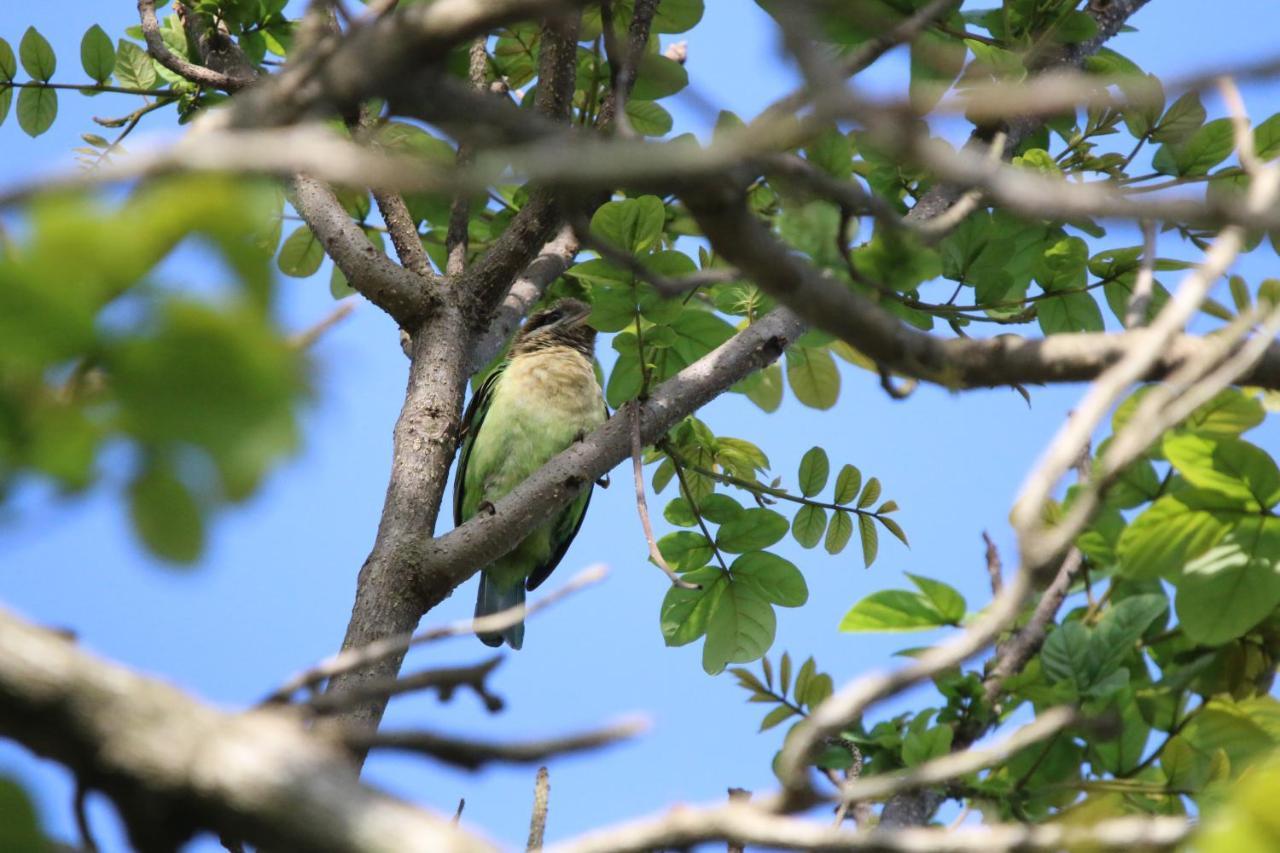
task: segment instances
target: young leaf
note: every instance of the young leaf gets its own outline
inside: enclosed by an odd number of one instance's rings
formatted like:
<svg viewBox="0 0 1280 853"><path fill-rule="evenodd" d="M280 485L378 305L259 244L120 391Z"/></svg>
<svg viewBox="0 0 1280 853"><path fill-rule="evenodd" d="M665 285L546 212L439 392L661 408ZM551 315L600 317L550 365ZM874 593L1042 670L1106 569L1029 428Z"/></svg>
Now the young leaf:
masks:
<svg viewBox="0 0 1280 853"><path fill-rule="evenodd" d="M803 505L794 517L791 527L792 533L797 542L804 547L809 548L816 546L821 539L826 528L827 519L825 510L821 507L810 505Z"/></svg>
<svg viewBox="0 0 1280 853"><path fill-rule="evenodd" d="M906 573L908 578L917 586L943 619L946 623L958 625L963 618L967 610L967 605L963 597L952 587L942 582L918 575Z"/></svg>
<svg viewBox="0 0 1280 853"><path fill-rule="evenodd" d="M861 489L862 475L858 468L847 463L841 469L837 477L835 488L834 502L842 505L847 504L853 500Z"/></svg>
<svg viewBox="0 0 1280 853"><path fill-rule="evenodd" d="M774 727L792 716L796 713L793 708L787 705L779 705L768 713L764 718L758 731L763 732Z"/></svg>
<svg viewBox="0 0 1280 853"><path fill-rule="evenodd" d="M947 626L948 622L928 600L919 594L903 590L883 590L871 594L860 601L844 616L839 625L839 630L845 632L870 632L913 631Z"/></svg>
<svg viewBox="0 0 1280 853"><path fill-rule="evenodd" d="M822 491L826 484L830 469L828 456L823 448L815 446L805 453L800 463L798 479L802 494L806 497L811 497Z"/></svg>
<svg viewBox="0 0 1280 853"><path fill-rule="evenodd" d="M872 518L861 514L858 518L865 567L869 568L875 560L878 550L878 533Z"/></svg>
<svg viewBox="0 0 1280 853"><path fill-rule="evenodd" d="M858 509L865 509L871 506L879 497L881 493L881 485L878 478L873 477L868 480L857 505Z"/></svg>
<svg viewBox="0 0 1280 853"><path fill-rule="evenodd" d="M844 511L834 511L828 528L824 547L829 554L837 554L844 549L852 535L853 525L852 514Z"/></svg>
<svg viewBox="0 0 1280 853"><path fill-rule="evenodd" d="M279 269L286 275L299 278L309 277L318 270L324 258L324 248L309 227L304 224L296 228L284 242L281 247L277 261Z"/></svg>

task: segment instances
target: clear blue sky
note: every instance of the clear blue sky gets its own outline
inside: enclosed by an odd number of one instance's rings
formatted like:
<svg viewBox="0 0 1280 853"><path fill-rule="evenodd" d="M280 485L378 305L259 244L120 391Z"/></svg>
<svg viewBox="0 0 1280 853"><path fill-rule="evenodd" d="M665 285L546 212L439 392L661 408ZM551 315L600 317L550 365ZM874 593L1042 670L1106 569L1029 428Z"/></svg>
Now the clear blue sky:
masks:
<svg viewBox="0 0 1280 853"><path fill-rule="evenodd" d="M117 497L122 468L103 458L103 484L85 497L63 502L39 487L24 488L0 513L0 601L42 623L74 628L85 647L181 685L224 707L244 707L296 670L337 648L350 610L356 573L371 544L386 483L392 425L400 405L406 368L392 323L367 304L315 348L315 400L306 413L306 444L253 501L217 519L205 558L191 571L176 572L150 559L133 539ZM618 469L611 489L596 492L586 524L550 587L593 561L611 565L611 579L530 623L524 651L509 656L491 684L509 703L506 713L490 717L469 693L443 707L427 696L394 701L385 725L494 737L540 737L596 724L626 712L646 711L656 726L643 740L597 755L553 762L549 837L557 838L674 803L719 800L728 786L767 790L781 730L755 734L765 706L749 705L729 675L709 679L699 665L700 645L667 650L658 629L658 609L667 581L647 563L626 469ZM814 655L839 683L926 638L837 634L835 625L851 604L875 589L904 585L904 570L944 579L963 590L972 608L988 599L980 533L989 529L1008 556L1013 551L1006 520L1010 499L1037 453L1078 395L1076 388L1034 389L1031 408L1010 390L954 394L923 387L908 402L889 401L869 374L847 369L837 408L819 414L788 400L779 414L767 417L732 394L710 405L701 415L718 432L761 442L779 474L791 483L800 454L815 443L881 479L914 546L909 550L886 537L874 569L864 572L855 548L837 558L785 544L782 551L805 571L812 594L806 608L780 611L774 654ZM1209 15L1199 0L1153 0L1115 46L1148 70L1164 76L1267 55L1280 28L1280 6L1255 0L1221 0ZM689 75L702 98L749 117L793 82L762 12L748 0L709 0L706 20L689 38ZM465 822L508 844L524 842L534 768L501 769L470 775L414 760L375 757L367 768L370 782L448 812L465 796ZM15 46L27 24L36 24L60 55L58 80L79 80L78 45L83 29L97 21L114 36L136 19L133 2L7 5L0 13L0 34ZM21 134L12 118L0 130L0 183L68 164L91 115L119 112L128 99L64 94L55 130L34 141ZM73 838L69 777L56 766L0 743L0 773L17 775L36 791L44 820L53 833ZM327 268L311 281L283 280L282 320L289 329L308 325L329 311ZM468 637L411 656L410 668L480 661L490 651ZM426 618L424 625L469 616L474 599L474 581ZM98 835L110 851L125 847L111 810L98 801L91 811ZM183 253L166 269L175 281L202 283L210 273L195 253ZM1245 97L1259 120L1280 108L1278 91L1249 88ZM1251 281L1280 272L1273 256L1259 254L1238 266ZM688 98L676 109L678 128L705 128L707 116ZM1253 436L1275 455L1280 441L1273 419ZM1194 257L1167 237L1160 247L1167 256ZM221 849L206 838L195 849Z"/></svg>

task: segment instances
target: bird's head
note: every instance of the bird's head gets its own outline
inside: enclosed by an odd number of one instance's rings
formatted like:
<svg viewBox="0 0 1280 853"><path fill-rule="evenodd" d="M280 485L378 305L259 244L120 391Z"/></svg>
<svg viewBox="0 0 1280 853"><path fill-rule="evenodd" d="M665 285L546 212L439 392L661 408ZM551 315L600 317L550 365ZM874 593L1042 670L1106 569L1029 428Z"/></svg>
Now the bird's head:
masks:
<svg viewBox="0 0 1280 853"><path fill-rule="evenodd" d="M512 357L555 347L568 347L579 351L588 359L593 358L596 330L586 323L591 311L591 306L579 300L569 298L559 300L550 307L534 313L527 320L514 339L511 351Z"/></svg>

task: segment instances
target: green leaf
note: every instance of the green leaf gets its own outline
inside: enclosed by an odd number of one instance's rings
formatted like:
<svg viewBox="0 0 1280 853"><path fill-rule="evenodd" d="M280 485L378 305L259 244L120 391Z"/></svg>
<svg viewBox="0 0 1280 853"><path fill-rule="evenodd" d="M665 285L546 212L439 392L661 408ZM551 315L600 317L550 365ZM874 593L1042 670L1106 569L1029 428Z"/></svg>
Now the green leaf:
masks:
<svg viewBox="0 0 1280 853"><path fill-rule="evenodd" d="M806 497L811 497L822 491L828 479L830 467L828 456L823 448L815 446L805 453L800 463L798 477L802 494Z"/></svg>
<svg viewBox="0 0 1280 853"><path fill-rule="evenodd" d="M755 404L765 412L772 413L780 407L783 394L783 381L781 368L776 364L771 364L763 369L752 374L732 388L743 392Z"/></svg>
<svg viewBox="0 0 1280 853"><path fill-rule="evenodd" d="M689 572L683 576L686 581L700 585L700 589L689 589L673 585L668 590L660 608L660 627L667 646L681 646L695 641L706 632L709 614L716 601L724 592L728 585L728 579L726 574L713 566Z"/></svg>
<svg viewBox="0 0 1280 853"><path fill-rule="evenodd" d="M1101 311L1095 299L1087 292L1056 296L1036 301L1036 315L1041 329L1046 335L1067 332L1101 332L1104 328L1104 322Z"/></svg>
<svg viewBox="0 0 1280 853"><path fill-rule="evenodd" d="M754 585L736 581L728 582L724 591L713 603L707 621L702 661L704 670L709 674L718 674L730 663L745 663L758 659L770 648L776 632L776 617L772 607Z"/></svg>
<svg viewBox="0 0 1280 853"><path fill-rule="evenodd" d="M636 198L609 202L601 206L592 217L591 230L618 248L633 253L640 253L654 245L661 237L665 220L665 208L661 199L655 196L648 195Z"/></svg>
<svg viewBox="0 0 1280 853"><path fill-rule="evenodd" d="M80 48L82 66L89 77L99 83L104 83L110 78L115 65L115 51L110 38L102 28L95 24L84 33Z"/></svg>
<svg viewBox="0 0 1280 853"><path fill-rule="evenodd" d="M323 245L306 224L297 227L284 242L280 250L277 262L280 271L291 277L304 278L311 276L318 270L324 258Z"/></svg>
<svg viewBox="0 0 1280 853"><path fill-rule="evenodd" d="M167 560L179 563L192 563L199 557L204 545L204 525L199 506L187 488L166 466L153 465L141 472L132 482L129 490L130 512L136 532L152 553Z"/></svg>
<svg viewBox="0 0 1280 853"><path fill-rule="evenodd" d="M714 553L712 546L703 534L691 531L677 531L663 536L657 543L660 552L669 565L677 571L684 572L703 567L710 561Z"/></svg>
<svg viewBox="0 0 1280 853"><path fill-rule="evenodd" d="M1041 663L1044 673L1053 681L1068 681L1083 689L1091 679L1089 630L1076 620L1061 624L1046 638L1041 651Z"/></svg>
<svg viewBox="0 0 1280 853"><path fill-rule="evenodd" d="M807 585L802 574L794 564L772 553L761 551L755 551L738 556L730 566L730 571L734 578L754 586L768 600L783 607L799 607L806 603L808 596Z"/></svg>
<svg viewBox="0 0 1280 853"><path fill-rule="evenodd" d="M811 548L817 545L821 540L827 524L826 511L821 507L810 505L804 505L797 511L791 526L793 536L799 544L806 548Z"/></svg>
<svg viewBox="0 0 1280 853"><path fill-rule="evenodd" d="M920 732L908 732L903 742L902 757L904 764L908 767L914 767L931 759L941 757L950 753L954 732L950 725L938 725Z"/></svg>
<svg viewBox="0 0 1280 853"><path fill-rule="evenodd" d="M673 34L687 32L701 21L704 11L704 0L662 0L652 21L651 28L653 33Z"/></svg>
<svg viewBox="0 0 1280 853"><path fill-rule="evenodd" d="M767 714L764 718L759 729L761 733L772 728L796 714L795 710L790 705L778 705Z"/></svg>
<svg viewBox="0 0 1280 853"><path fill-rule="evenodd" d="M1167 458L1190 484L1198 488L1214 491L1243 504L1269 509L1280 500L1280 470L1266 451L1242 439L1226 436L1213 437L1183 432L1167 434L1163 442L1163 450Z"/></svg>
<svg viewBox="0 0 1280 853"><path fill-rule="evenodd" d="M760 550L775 544L787 533L789 525L784 516L770 509L752 508L743 511L720 526L716 539L717 544L722 550L732 553L741 553Z"/></svg>
<svg viewBox="0 0 1280 853"><path fill-rule="evenodd" d="M1192 489L1181 489L1173 493L1162 496L1130 523L1121 535L1117 548L1121 575L1136 579L1173 577L1190 561L1218 543L1241 517L1238 505L1214 492Z"/></svg>
<svg viewBox="0 0 1280 853"><path fill-rule="evenodd" d="M38 813L27 790L19 782L5 776L0 776L0 815L4 816L0 823L0 849L24 853L42 853L56 849L42 831Z"/></svg>
<svg viewBox="0 0 1280 853"><path fill-rule="evenodd" d="M844 616L839 625L839 630L843 632L888 632L911 631L944 627L950 624L927 597L917 593L903 590L881 590L862 599Z"/></svg>
<svg viewBox="0 0 1280 853"><path fill-rule="evenodd" d="M147 53L132 42L120 38L117 44L115 71L116 78L121 86L149 89L156 87L157 77L152 60Z"/></svg>
<svg viewBox="0 0 1280 853"><path fill-rule="evenodd" d="M12 48L6 40L0 38L0 82L9 82L13 80L16 75L17 65L15 57Z"/></svg>
<svg viewBox="0 0 1280 853"><path fill-rule="evenodd" d="M1227 436L1237 436L1261 424L1265 418L1265 409L1260 401L1234 388L1226 388L1193 411L1181 428L1201 434Z"/></svg>
<svg viewBox="0 0 1280 853"><path fill-rule="evenodd" d="M840 386L840 376L832 356L827 350L791 347L786 352L786 373L793 392L801 403L812 408L823 410L833 407L838 397Z"/></svg>
<svg viewBox="0 0 1280 853"><path fill-rule="evenodd" d="M1134 645L1143 635L1155 620L1168 610L1168 600L1162 592L1129 596L1108 607L1092 634L1090 648L1093 678L1095 682L1106 677L1119 668L1134 649Z"/></svg>
<svg viewBox="0 0 1280 853"><path fill-rule="evenodd" d="M687 87L689 81L688 72L681 64L659 54L646 53L640 60L632 96L642 101L655 101L674 94Z"/></svg>
<svg viewBox="0 0 1280 853"><path fill-rule="evenodd" d="M834 511L827 532L825 546L827 552L834 555L843 550L852 536L853 526L852 514L844 511Z"/></svg>
<svg viewBox="0 0 1280 853"><path fill-rule="evenodd" d="M1176 607L1181 628L1192 641L1207 645L1219 645L1244 634L1272 613L1280 602L1280 518L1254 518L1246 521L1226 536L1218 545L1187 565L1184 571L1175 581L1177 588Z"/></svg>
<svg viewBox="0 0 1280 853"><path fill-rule="evenodd" d="M779 691L782 695L786 694L790 687L791 671L792 665L789 653L784 652L780 662L779 677Z"/></svg>
<svg viewBox="0 0 1280 853"><path fill-rule="evenodd" d="M861 489L862 477L860 470L852 465L846 464L841 469L837 477L834 493L834 502L842 505L847 504L853 500Z"/></svg>
<svg viewBox="0 0 1280 853"><path fill-rule="evenodd" d="M939 615L946 623L958 625L964 617L967 611L967 606L965 600L954 588L943 582L906 572L908 578L918 587L924 596L932 605Z"/></svg>
<svg viewBox="0 0 1280 853"><path fill-rule="evenodd" d="M852 146L848 137L835 127L829 127L820 133L805 149L806 158L823 171L839 179L849 179L852 174Z"/></svg>
<svg viewBox="0 0 1280 853"><path fill-rule="evenodd" d="M1264 161L1268 161L1280 155L1280 112L1265 120L1254 129L1254 145L1257 156ZM4 72L0 70L0 78Z"/></svg>
<svg viewBox="0 0 1280 853"><path fill-rule="evenodd" d="M56 57L52 48L47 40L33 27L29 27L25 32L21 40L19 48L19 56L23 67L32 78L41 82L48 82L54 75L56 68Z"/></svg>
<svg viewBox="0 0 1280 853"><path fill-rule="evenodd" d="M51 127L56 117L58 108L57 92L51 89L37 88L23 88L18 95L16 113L19 125L29 136L34 137L41 135Z"/></svg>
<svg viewBox="0 0 1280 853"><path fill-rule="evenodd" d="M871 506L881 496L881 484L877 477L872 477L867 481L857 505L858 509L865 509Z"/></svg>
<svg viewBox="0 0 1280 853"><path fill-rule="evenodd" d="M869 568L875 560L878 550L878 533L872 518L866 515L859 515L858 520L865 567Z"/></svg>
<svg viewBox="0 0 1280 853"><path fill-rule="evenodd" d="M1206 113L1197 92L1188 92L1177 99L1169 108L1161 118L1151 137L1156 143L1178 143L1190 137L1205 121Z"/></svg>
<svg viewBox="0 0 1280 853"><path fill-rule="evenodd" d="M660 105L654 102L629 99L626 103L625 111L632 128L638 133L645 136L663 136L672 130L673 124L672 116Z"/></svg>
<svg viewBox="0 0 1280 853"><path fill-rule="evenodd" d="M910 547L907 537L899 524L891 518L883 516L877 516L876 520L886 528L893 535L906 546Z"/></svg>
<svg viewBox="0 0 1280 853"><path fill-rule="evenodd" d="M1212 168L1230 156L1234 146L1232 120L1224 118L1212 121L1199 128L1185 141L1162 145L1151 162L1156 172L1177 177L1206 176Z"/></svg>

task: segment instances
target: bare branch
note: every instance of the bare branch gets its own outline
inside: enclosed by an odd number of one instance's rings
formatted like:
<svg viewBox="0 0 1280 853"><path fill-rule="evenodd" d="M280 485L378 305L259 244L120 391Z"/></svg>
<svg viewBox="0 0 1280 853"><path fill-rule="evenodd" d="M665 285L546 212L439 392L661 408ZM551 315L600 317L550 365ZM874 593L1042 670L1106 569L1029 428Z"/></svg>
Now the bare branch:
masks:
<svg viewBox="0 0 1280 853"><path fill-rule="evenodd" d="M698 585L684 580L669 566L658 547L652 528L647 504L642 463L642 446L640 429L639 410L631 406L630 413L632 426L631 439L631 454L635 487L636 503L648 549L650 558L666 575L673 585L686 589L700 589Z"/></svg>
<svg viewBox="0 0 1280 853"><path fill-rule="evenodd" d="M324 681L386 659L401 656L412 647L458 636L468 636L480 631L489 632L501 631L560 601L564 598L586 587L602 581L607 574L607 568L601 564L596 564L580 572L564 585L527 605L522 605L483 617L458 621L414 634L383 638L358 648L347 649L295 675L262 700L262 704L285 702L298 690L316 687Z"/></svg>
<svg viewBox="0 0 1280 853"><path fill-rule="evenodd" d="M749 805L733 804L709 809L678 808L662 815L598 831L546 848L547 853L639 853L668 848L689 848L698 843L720 840L778 850L844 851L851 853L1057 853L1061 850L1083 848L1121 853L1136 848L1151 851L1173 850L1189 836L1194 825L1185 818L1158 818L1127 817L1102 821L1089 826L1064 822L1039 824L997 824L940 829L854 830L774 815Z"/></svg>
<svg viewBox="0 0 1280 853"><path fill-rule="evenodd" d="M387 698L411 692L435 690L441 702L448 702L459 687L469 687L492 714L504 708L504 701L488 689L485 681L504 658L499 654L481 663L469 666L433 668L385 681L367 681L345 691L325 693L311 697L303 706L309 711L325 714L343 710L372 698Z"/></svg>
<svg viewBox="0 0 1280 853"><path fill-rule="evenodd" d="M548 769L544 766L538 769L535 782L534 802L531 817L529 834L526 847L526 851L536 851L542 849L546 829L550 790Z"/></svg>
<svg viewBox="0 0 1280 853"><path fill-rule="evenodd" d="M596 730L554 738L521 742L502 743L447 737L420 731L397 733L372 733L363 730L349 733L346 739L349 744L360 749L390 749L426 755L447 764L470 770L476 770L489 763L537 763L557 756L593 750L635 737L650 728L645 718L632 718Z"/></svg>

